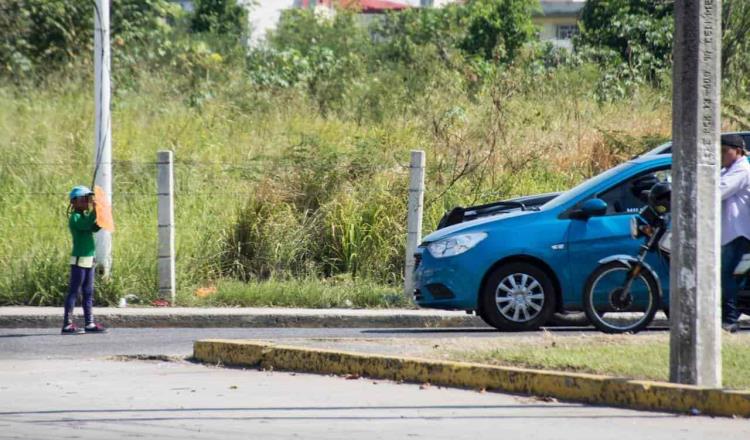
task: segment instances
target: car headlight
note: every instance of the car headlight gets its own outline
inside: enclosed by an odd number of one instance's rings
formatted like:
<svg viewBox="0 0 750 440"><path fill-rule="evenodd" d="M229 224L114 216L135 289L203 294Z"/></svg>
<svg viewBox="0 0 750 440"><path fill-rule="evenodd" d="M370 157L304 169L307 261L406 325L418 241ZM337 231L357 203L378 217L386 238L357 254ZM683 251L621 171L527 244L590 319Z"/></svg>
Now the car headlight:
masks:
<svg viewBox="0 0 750 440"><path fill-rule="evenodd" d="M427 248L431 255L435 258L443 258L461 254L471 249L487 237L487 233L482 232L459 235L443 239L430 244Z"/></svg>

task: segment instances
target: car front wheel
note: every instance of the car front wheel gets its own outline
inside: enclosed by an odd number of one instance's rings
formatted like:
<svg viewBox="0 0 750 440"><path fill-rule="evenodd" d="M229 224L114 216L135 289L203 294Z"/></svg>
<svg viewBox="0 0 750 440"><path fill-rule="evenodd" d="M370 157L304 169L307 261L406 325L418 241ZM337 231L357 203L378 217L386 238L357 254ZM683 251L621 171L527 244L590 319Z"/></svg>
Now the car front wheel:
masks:
<svg viewBox="0 0 750 440"><path fill-rule="evenodd" d="M495 269L490 275L483 289L480 300L482 305L481 316L488 324L500 330L507 331L532 331L537 329L548 321L555 309L556 298L553 285L546 273L532 264L518 262L505 265Z"/></svg>

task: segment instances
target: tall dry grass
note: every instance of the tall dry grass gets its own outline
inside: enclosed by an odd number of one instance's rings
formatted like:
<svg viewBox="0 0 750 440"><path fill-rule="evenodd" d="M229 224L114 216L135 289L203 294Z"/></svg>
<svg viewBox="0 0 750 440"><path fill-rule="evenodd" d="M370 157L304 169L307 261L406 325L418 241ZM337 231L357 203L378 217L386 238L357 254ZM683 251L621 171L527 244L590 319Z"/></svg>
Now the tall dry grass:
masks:
<svg viewBox="0 0 750 440"><path fill-rule="evenodd" d="M156 293L156 151L167 148L175 152L177 271L181 302L190 303L195 288L216 284L236 287L232 280L255 283L271 279L277 283L292 279L311 280L342 277L385 286L396 292L402 276L408 151L417 148L426 150L428 163L425 232L433 230L444 211L453 206L484 202L517 195L563 190L670 136L670 103L665 92L644 87L629 100L600 103L592 97L597 71L591 66L558 69L534 77L519 71L497 76L467 93L467 79L459 75L436 78L425 91L407 102L397 99L404 90L381 87L382 102L400 102L398 107L375 118L362 117L365 102L353 94L339 110L321 117L315 103L297 90L268 90L254 87L235 74L228 82L203 85L211 96L197 104L174 85L173 78L156 74L138 78L136 87L116 88L113 101L114 209L117 230L114 236L114 269L111 283L99 283L99 302L112 303L125 294L135 294L147 302ZM0 88L0 304L60 304L67 280L66 257L70 244L65 220L66 192L72 185L91 181L93 105L89 84L82 80L60 79L38 89Z"/></svg>

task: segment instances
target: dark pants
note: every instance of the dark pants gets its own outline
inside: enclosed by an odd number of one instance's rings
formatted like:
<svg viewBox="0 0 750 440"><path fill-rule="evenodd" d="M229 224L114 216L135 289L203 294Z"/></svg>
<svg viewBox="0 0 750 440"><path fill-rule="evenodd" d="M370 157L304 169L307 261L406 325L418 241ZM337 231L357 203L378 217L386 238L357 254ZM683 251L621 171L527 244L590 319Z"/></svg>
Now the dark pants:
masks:
<svg viewBox="0 0 750 440"><path fill-rule="evenodd" d="M82 306L84 311L85 321L87 325L93 323L93 306L94 284L95 268L83 268L75 265L71 265L69 287L65 303L64 326L72 322L72 315L79 292L83 294Z"/></svg>
<svg viewBox="0 0 750 440"><path fill-rule="evenodd" d="M743 255L750 252L750 240L744 237L739 237L734 240L721 247L721 272L722 294L722 320L727 323L734 323L738 321L740 315L736 305L739 286L738 279L733 274L734 269L741 260Z"/></svg>

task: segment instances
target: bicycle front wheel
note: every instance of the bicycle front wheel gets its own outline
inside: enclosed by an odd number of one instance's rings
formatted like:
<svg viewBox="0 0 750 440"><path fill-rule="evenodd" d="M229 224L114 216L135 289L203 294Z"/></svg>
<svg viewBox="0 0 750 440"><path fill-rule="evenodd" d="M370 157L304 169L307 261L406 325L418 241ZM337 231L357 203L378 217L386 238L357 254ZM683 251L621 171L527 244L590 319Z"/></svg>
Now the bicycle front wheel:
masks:
<svg viewBox="0 0 750 440"><path fill-rule="evenodd" d="M584 310L591 323L599 330L606 333L635 333L647 327L652 321L659 306L659 288L657 279L648 271L644 269L634 278L629 290L625 293L625 286L631 266L619 261L614 261L599 266L591 275L587 281L584 293Z"/></svg>

